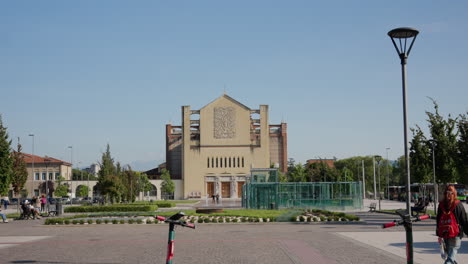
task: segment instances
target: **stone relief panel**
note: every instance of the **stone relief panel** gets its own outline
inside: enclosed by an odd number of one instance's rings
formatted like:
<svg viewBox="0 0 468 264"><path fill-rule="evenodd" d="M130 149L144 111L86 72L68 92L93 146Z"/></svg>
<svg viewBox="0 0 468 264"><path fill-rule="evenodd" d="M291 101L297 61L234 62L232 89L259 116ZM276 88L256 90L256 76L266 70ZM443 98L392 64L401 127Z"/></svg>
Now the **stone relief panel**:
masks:
<svg viewBox="0 0 468 264"><path fill-rule="evenodd" d="M235 120L236 122L235 115L235 107L214 107L214 138L219 139L227 139L236 137Z"/></svg>

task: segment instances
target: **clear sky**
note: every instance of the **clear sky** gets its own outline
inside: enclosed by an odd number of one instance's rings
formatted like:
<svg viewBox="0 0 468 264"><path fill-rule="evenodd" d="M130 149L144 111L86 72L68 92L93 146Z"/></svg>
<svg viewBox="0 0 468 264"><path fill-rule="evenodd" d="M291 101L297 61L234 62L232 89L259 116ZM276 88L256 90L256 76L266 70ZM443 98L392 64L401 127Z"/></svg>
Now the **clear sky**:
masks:
<svg viewBox="0 0 468 264"><path fill-rule="evenodd" d="M25 152L32 153L32 139L28 134L35 134L35 153L70 161L72 145L74 165L84 167L99 160L108 142L115 160L141 170L153 168L165 159L165 123L181 124L181 105L190 105L194 109L199 109L226 92L230 96L247 106L256 109L261 103L270 105L270 123L277 124L284 120L288 125L288 156L302 163L311 158L345 158L353 156L379 154L385 157L388 146L390 160L403 154L403 122L400 60L386 32L397 27L414 27L420 31L408 61L408 120L411 128L418 124L426 129L425 110L432 110L431 96L439 103L442 115L457 115L468 111L468 1L462 1L259 1L115 1L1 1L0 6L0 113L12 139L20 137Z"/></svg>

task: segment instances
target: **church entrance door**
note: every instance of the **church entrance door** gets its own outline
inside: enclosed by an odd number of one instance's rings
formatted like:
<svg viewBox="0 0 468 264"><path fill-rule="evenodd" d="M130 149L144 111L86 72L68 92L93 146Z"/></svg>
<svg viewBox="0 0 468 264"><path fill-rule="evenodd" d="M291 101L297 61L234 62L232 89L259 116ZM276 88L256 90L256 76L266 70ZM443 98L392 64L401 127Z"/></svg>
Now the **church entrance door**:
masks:
<svg viewBox="0 0 468 264"><path fill-rule="evenodd" d="M231 183L229 182L222 182L222 187L221 185L222 193L222 197L225 198L230 198L231 188Z"/></svg>
<svg viewBox="0 0 468 264"><path fill-rule="evenodd" d="M207 182L207 191L208 197L210 197L211 198L214 194L215 196L215 190L214 186L215 188L214 182Z"/></svg>
<svg viewBox="0 0 468 264"><path fill-rule="evenodd" d="M238 198L242 198L242 187L244 184L244 182L237 182L237 194Z"/></svg>

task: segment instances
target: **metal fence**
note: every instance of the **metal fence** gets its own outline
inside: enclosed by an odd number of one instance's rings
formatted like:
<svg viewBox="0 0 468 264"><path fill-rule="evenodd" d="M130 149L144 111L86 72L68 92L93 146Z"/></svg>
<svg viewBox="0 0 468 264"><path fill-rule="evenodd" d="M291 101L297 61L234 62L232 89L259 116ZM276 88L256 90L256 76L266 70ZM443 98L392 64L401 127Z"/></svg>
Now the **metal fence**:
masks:
<svg viewBox="0 0 468 264"><path fill-rule="evenodd" d="M363 209L362 190L362 186L361 182L263 182L251 181L243 185L242 194L242 204L244 208L259 209L295 209L293 208L336 210L344 210Z"/></svg>

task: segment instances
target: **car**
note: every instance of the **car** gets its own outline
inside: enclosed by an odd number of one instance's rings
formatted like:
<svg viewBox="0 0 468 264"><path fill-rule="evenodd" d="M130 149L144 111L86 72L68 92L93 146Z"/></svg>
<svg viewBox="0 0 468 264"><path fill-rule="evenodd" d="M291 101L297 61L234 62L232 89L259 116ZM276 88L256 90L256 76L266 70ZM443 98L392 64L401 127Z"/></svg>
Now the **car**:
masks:
<svg viewBox="0 0 468 264"><path fill-rule="evenodd" d="M47 199L49 204L56 204L57 200L54 198L50 197Z"/></svg>
<svg viewBox="0 0 468 264"><path fill-rule="evenodd" d="M76 198L72 198L71 200L71 204L76 204L80 203L80 198L74 197Z"/></svg>
<svg viewBox="0 0 468 264"><path fill-rule="evenodd" d="M10 205L14 205L18 204L18 198L14 198L10 199L9 205L10 203Z"/></svg>

